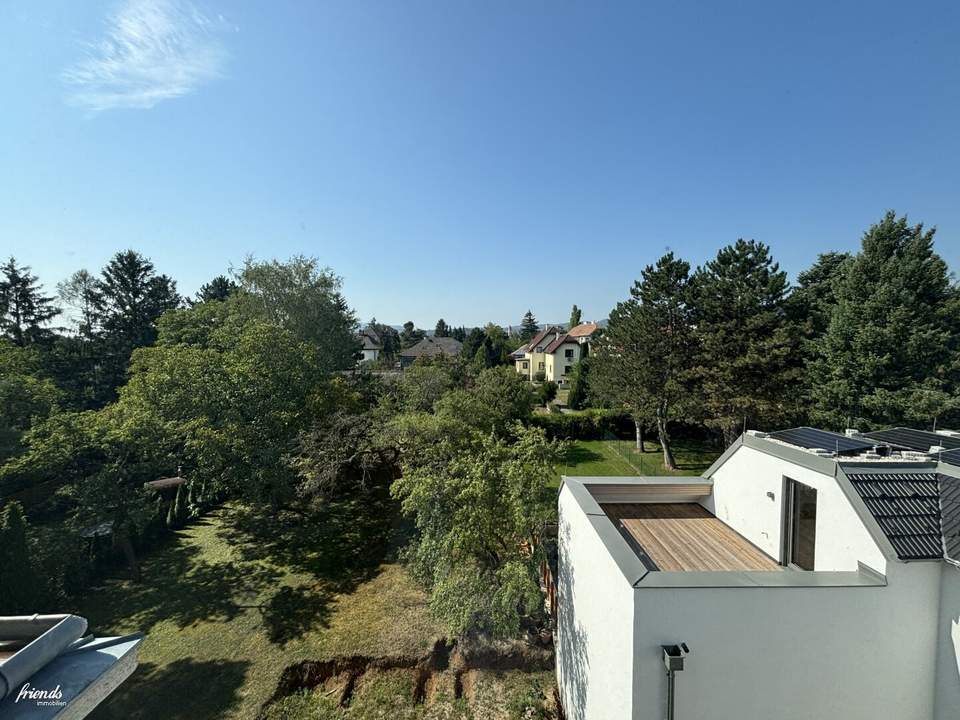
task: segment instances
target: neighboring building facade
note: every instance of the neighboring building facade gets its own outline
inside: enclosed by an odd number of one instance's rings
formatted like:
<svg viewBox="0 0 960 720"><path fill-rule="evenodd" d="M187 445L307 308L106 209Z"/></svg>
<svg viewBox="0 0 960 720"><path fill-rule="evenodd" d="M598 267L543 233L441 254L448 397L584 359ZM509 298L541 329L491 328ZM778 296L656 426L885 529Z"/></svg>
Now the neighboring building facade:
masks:
<svg viewBox="0 0 960 720"><path fill-rule="evenodd" d="M567 385L574 366L588 353L590 342L599 328L595 323L584 323L567 331L554 327L549 327L542 331L529 343L518 349L513 355L516 371L530 381L539 380L539 374L543 373L543 380L556 382L560 386Z"/></svg>
<svg viewBox="0 0 960 720"><path fill-rule="evenodd" d="M675 717L720 720L876 719L947 720L960 716L960 436L900 429L852 436L802 428L768 435L750 432L741 437L701 478L564 478L559 498L556 648L558 684L568 720L663 717L668 693L662 646L686 643L691 652L676 680Z"/></svg>
<svg viewBox="0 0 960 720"><path fill-rule="evenodd" d="M400 355L401 367L406 368L413 364L419 357L436 357L442 355L449 357L457 356L462 351L462 343L451 337L440 337L428 336L409 348L401 351Z"/></svg>
<svg viewBox="0 0 960 720"><path fill-rule="evenodd" d="M360 340L362 344L362 351L361 363L370 363L375 362L379 359L383 349L383 345L381 340L377 333L369 329L365 329L360 332Z"/></svg>

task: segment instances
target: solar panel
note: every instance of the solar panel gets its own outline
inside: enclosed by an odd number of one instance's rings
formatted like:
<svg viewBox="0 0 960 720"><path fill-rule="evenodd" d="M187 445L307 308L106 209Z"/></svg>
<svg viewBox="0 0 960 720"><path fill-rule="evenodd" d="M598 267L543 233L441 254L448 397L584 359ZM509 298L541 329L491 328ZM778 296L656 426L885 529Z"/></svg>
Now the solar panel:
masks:
<svg viewBox="0 0 960 720"><path fill-rule="evenodd" d="M886 430L882 430L864 433L865 436L895 445L923 452L928 452L931 446L941 446L949 450L960 449L960 438L953 437L932 432L899 427Z"/></svg>
<svg viewBox="0 0 960 720"><path fill-rule="evenodd" d="M955 450L947 451L940 454L939 459L944 463L959 467L960 467L960 448Z"/></svg>
<svg viewBox="0 0 960 720"><path fill-rule="evenodd" d="M876 443L832 432L809 427L800 427L768 433L770 437L800 447L808 449L814 449L818 448L841 454L853 454L872 449Z"/></svg>

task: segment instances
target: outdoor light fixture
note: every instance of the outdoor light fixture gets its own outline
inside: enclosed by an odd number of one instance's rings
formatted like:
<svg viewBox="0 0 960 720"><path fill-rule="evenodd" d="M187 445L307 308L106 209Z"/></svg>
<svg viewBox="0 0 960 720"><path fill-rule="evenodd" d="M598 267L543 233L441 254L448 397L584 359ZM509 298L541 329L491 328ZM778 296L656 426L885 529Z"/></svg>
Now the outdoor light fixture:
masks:
<svg viewBox="0 0 960 720"><path fill-rule="evenodd" d="M674 720L675 698L675 672L683 671L685 657L690 651L686 643L681 643L673 645L662 645L663 659L664 664L667 671L668 685L666 720Z"/></svg>

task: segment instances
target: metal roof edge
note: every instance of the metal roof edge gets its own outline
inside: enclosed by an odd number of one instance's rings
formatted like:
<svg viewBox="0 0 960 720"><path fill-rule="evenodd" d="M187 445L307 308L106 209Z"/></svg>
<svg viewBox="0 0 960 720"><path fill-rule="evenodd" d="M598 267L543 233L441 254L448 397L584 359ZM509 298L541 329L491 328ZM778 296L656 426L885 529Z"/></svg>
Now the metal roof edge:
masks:
<svg viewBox="0 0 960 720"><path fill-rule="evenodd" d="M951 477L960 479L960 466L953 465L939 461L935 468L935 472Z"/></svg>
<svg viewBox="0 0 960 720"><path fill-rule="evenodd" d="M884 587L888 584L886 576L859 562L856 571L808 571L786 570L781 572L769 571L714 571L710 572L660 571L647 573L634 584L634 589L725 588L825 588L852 587Z"/></svg>
<svg viewBox="0 0 960 720"><path fill-rule="evenodd" d="M675 476L562 476L561 480L573 480L584 486L588 485L635 486L641 487L646 486L673 485L700 485L712 487L713 483L712 479L698 475L688 476L679 475Z"/></svg>
<svg viewBox="0 0 960 720"><path fill-rule="evenodd" d="M807 468L815 472L834 477L836 471L837 461L833 458L821 457L805 450L782 443L748 434L741 435L743 445Z"/></svg>
<svg viewBox="0 0 960 720"><path fill-rule="evenodd" d="M726 448L722 454L703 473L702 477L710 479L715 471L716 472L743 444L744 435L742 433L730 446Z"/></svg>
<svg viewBox="0 0 960 720"><path fill-rule="evenodd" d="M561 486L569 489L575 501L590 523L607 552L622 574L628 585L632 586L649 571L613 523L590 493L585 484L575 477L563 476Z"/></svg>

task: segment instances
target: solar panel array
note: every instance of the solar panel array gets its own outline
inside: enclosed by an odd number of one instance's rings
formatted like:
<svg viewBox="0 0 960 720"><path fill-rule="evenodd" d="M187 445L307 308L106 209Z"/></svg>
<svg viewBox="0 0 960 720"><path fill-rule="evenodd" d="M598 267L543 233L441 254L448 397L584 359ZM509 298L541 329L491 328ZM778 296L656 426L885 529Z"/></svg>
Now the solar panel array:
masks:
<svg viewBox="0 0 960 720"><path fill-rule="evenodd" d="M900 427L864 433L868 437L901 447L923 452L928 452L931 447L940 446L948 450L955 450L960 449L960 438L953 437L932 432Z"/></svg>
<svg viewBox="0 0 960 720"><path fill-rule="evenodd" d="M842 434L809 427L798 427L769 433L769 436L783 442L807 449L822 449L841 454L856 454L872 449L876 443L857 438L852 438Z"/></svg>
<svg viewBox="0 0 960 720"><path fill-rule="evenodd" d="M960 467L960 449L956 449L940 454L939 459L944 463L955 466Z"/></svg>

